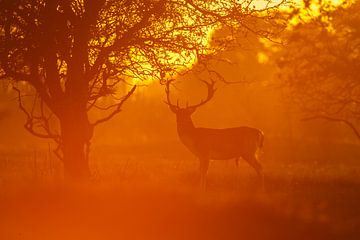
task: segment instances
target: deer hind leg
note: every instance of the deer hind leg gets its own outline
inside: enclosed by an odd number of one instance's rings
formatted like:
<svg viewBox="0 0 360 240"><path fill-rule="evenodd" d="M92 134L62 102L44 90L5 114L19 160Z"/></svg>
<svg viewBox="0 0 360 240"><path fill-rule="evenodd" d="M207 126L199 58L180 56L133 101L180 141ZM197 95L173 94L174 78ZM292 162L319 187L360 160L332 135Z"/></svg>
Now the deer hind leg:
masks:
<svg viewBox="0 0 360 240"><path fill-rule="evenodd" d="M206 177L208 169L209 163L209 159L207 158L199 158L200 162L200 184L201 188L206 189Z"/></svg>
<svg viewBox="0 0 360 240"><path fill-rule="evenodd" d="M262 189L264 186L264 177L263 170L261 165L257 160L255 155L251 155L253 156L249 156L244 159L249 163L249 165L253 167L257 173L258 176L261 182Z"/></svg>

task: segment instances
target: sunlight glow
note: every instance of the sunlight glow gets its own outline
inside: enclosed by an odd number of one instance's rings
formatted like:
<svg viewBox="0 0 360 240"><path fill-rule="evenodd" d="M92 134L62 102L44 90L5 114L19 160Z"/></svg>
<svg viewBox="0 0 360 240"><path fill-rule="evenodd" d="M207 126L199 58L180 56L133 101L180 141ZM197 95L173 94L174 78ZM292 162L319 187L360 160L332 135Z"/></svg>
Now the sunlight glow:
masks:
<svg viewBox="0 0 360 240"><path fill-rule="evenodd" d="M335 9L341 5L344 6L349 6L356 0L345 1L347 0L334 0L312 1L308 7L306 5L310 3L308 1L298 0L294 0L295 8L299 10L299 14L295 17L292 18L289 23L289 29L290 29L301 22L305 22L310 21L315 18L320 16L322 14L320 10L321 8L326 10L331 11Z"/></svg>
<svg viewBox="0 0 360 240"><path fill-rule="evenodd" d="M172 79L177 77L179 73L187 69L190 69L198 62L196 50L191 50L191 48L178 52L167 49L155 49L154 52L158 57L155 63L149 59L146 52L139 48L133 47L130 51L128 65L135 65L131 69L127 70L124 75L126 79L130 84L145 85L149 85L161 79ZM334 9L345 2L344 0L334 0L316 1L310 2L309 6L305 6L309 3L301 0L295 0L295 6L299 13L290 20L289 28L291 28L301 21L308 21L322 14L320 9L325 7L330 10ZM192 40L205 47L206 51L201 54L212 53L211 45L210 41L216 31L221 26L218 24L208 26L204 26L201 30L201 36ZM270 1L262 0L260 1L236 1L236 4L241 3L243 4L243 8L248 8L255 9L259 11L275 6L283 1ZM177 32L172 33L179 38L179 42L184 41L180 38L192 38L197 37L191 31L187 37L182 29ZM257 57L259 63L264 63L268 62L269 58L264 52L259 52ZM186 26L191 26L196 23L196 18L191 16L182 16L187 23ZM170 30L174 27L172 22L166 22L161 25L164 31ZM171 70L159 70L159 66L171 66ZM281 7L282 11L290 11L290 8L288 8L284 5L286 7ZM220 7L212 4L211 8L216 9ZM328 30L331 31L331 26L328 26ZM149 46L150 46L154 43L148 42Z"/></svg>
<svg viewBox="0 0 360 240"><path fill-rule="evenodd" d="M139 67L144 69L143 75L135 73L131 71L126 72L126 75L130 80L132 84L150 84L155 80L167 78L176 78L178 74L184 70L192 68L198 61L196 50L186 50L179 52L169 51L165 49L158 50L157 55L159 55L159 64L167 63L165 65L176 66L170 74L166 73L166 76L162 76L159 72L155 73L158 66L154 65L148 61L147 57L138 49L133 48L131 52L131 59L139 65ZM230 8L236 4L240 4L241 11L259 11L259 13L264 10L276 6L282 2L281 0L270 1L266 0L238 0L234 2L215 1L203 4L209 4L206 7L212 10L222 12L222 8ZM212 24L214 25L204 26L201 30L201 36L196 36L190 31L188 36L183 36L183 29L173 33L180 38L184 37L188 38L189 37L200 45L205 47L200 54L210 54L214 52L210 45L211 39L216 31L221 27L220 24ZM195 16L188 16L184 15L183 18L187 22L186 26L196 25L197 20ZM169 30L174 27L171 22L166 22L162 24L164 31ZM179 39L180 43L183 40ZM262 60L266 61L263 57Z"/></svg>
<svg viewBox="0 0 360 240"><path fill-rule="evenodd" d="M258 52L257 56L258 60L259 63L264 64L268 62L269 61L269 57L266 53L262 52Z"/></svg>

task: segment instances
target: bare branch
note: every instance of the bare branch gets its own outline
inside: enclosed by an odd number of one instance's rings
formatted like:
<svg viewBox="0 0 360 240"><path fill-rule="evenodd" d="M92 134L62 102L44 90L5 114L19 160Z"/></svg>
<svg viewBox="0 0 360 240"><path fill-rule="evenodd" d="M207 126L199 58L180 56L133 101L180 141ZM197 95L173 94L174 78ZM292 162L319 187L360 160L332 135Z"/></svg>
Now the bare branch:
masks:
<svg viewBox="0 0 360 240"><path fill-rule="evenodd" d="M46 126L49 126L47 119L43 117L36 117L27 111L23 104L21 93L19 89L14 86L13 85L13 89L18 93L18 99L19 107L22 112L24 112L27 117L26 123L24 125L25 129L33 135L40 138L53 139L57 142L59 142L60 137L58 134L54 134L50 132L49 128ZM34 128L36 124L36 120L38 123L39 121L45 123L45 124L41 126L43 127L46 132L47 133L41 133L36 131Z"/></svg>
<svg viewBox="0 0 360 240"><path fill-rule="evenodd" d="M345 119L340 118L336 118L328 116L321 115L317 115L315 116L307 117L302 119L302 121L308 121L318 119L323 119L336 122L341 122L345 124L349 127L351 128L351 129L355 134L360 141L360 133L353 123Z"/></svg>
<svg viewBox="0 0 360 240"><path fill-rule="evenodd" d="M115 105L116 107L117 108L113 111L107 116L98 120L91 124L94 127L99 124L105 122L109 120L113 117L120 112L121 112L121 108L122 106L135 91L137 86L138 85L134 85L130 91L125 95L119 103Z"/></svg>

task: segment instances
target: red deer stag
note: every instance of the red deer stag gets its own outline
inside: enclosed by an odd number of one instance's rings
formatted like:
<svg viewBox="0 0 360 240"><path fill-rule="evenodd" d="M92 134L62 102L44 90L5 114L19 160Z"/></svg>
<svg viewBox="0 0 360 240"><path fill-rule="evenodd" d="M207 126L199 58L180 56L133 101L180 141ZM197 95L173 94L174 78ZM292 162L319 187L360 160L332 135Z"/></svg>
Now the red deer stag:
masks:
<svg viewBox="0 0 360 240"><path fill-rule="evenodd" d="M191 117L197 108L208 102L213 96L216 90L214 87L215 82L208 83L210 82L203 81L208 88L208 94L206 99L195 105L187 106L183 108L171 103L170 98L170 85L171 81L168 81L166 85L166 90L167 102L172 112L176 114L177 126L177 130L180 140L200 161L200 183L202 187L206 187L206 176L210 159L217 160L235 159L236 163L240 157L247 161L256 171L260 179L263 187L263 174L261 164L257 161L258 155L258 151L262 148L263 144L264 136L261 130L245 126L233 128L217 129L195 127Z"/></svg>

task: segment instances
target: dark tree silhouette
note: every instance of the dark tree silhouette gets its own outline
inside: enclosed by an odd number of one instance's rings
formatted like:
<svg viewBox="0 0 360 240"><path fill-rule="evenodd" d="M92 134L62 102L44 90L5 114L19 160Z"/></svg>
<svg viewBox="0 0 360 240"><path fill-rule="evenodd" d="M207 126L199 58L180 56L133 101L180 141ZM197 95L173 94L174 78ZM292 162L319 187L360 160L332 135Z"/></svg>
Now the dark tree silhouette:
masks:
<svg viewBox="0 0 360 240"><path fill-rule="evenodd" d="M95 1L85 0L0 0L0 74L2 79L10 79L18 95L20 108L27 116L25 127L33 135L44 138L54 139L58 145L56 152L64 164L65 176L77 179L89 178L88 153L94 127L110 119L120 112L124 103L134 92L136 87L135 82L148 79L164 81L167 77L173 77L179 72L190 66L194 59L201 61L210 57L227 46L231 38L217 41L216 47L208 44L209 30L224 26L231 31L250 31L262 37L270 38L274 32L259 27L259 22L277 25L278 7L281 3L262 2L262 7L254 7L253 1L212 0L208 1L192 0L99 0ZM89 112L95 110L104 110L99 119L91 119ZM32 96L32 102L26 99ZM122 91L124 97L119 97Z"/></svg>
<svg viewBox="0 0 360 240"><path fill-rule="evenodd" d="M280 76L283 81L290 91L291 99L300 105L306 114L304 120L323 119L343 123L350 127L360 141L359 125L360 121L360 9L360 2L351 5L345 4L333 9L328 5L323 4L320 10L320 16L316 17L311 20L302 21L286 34L286 43L278 54L277 62L280 69Z"/></svg>

